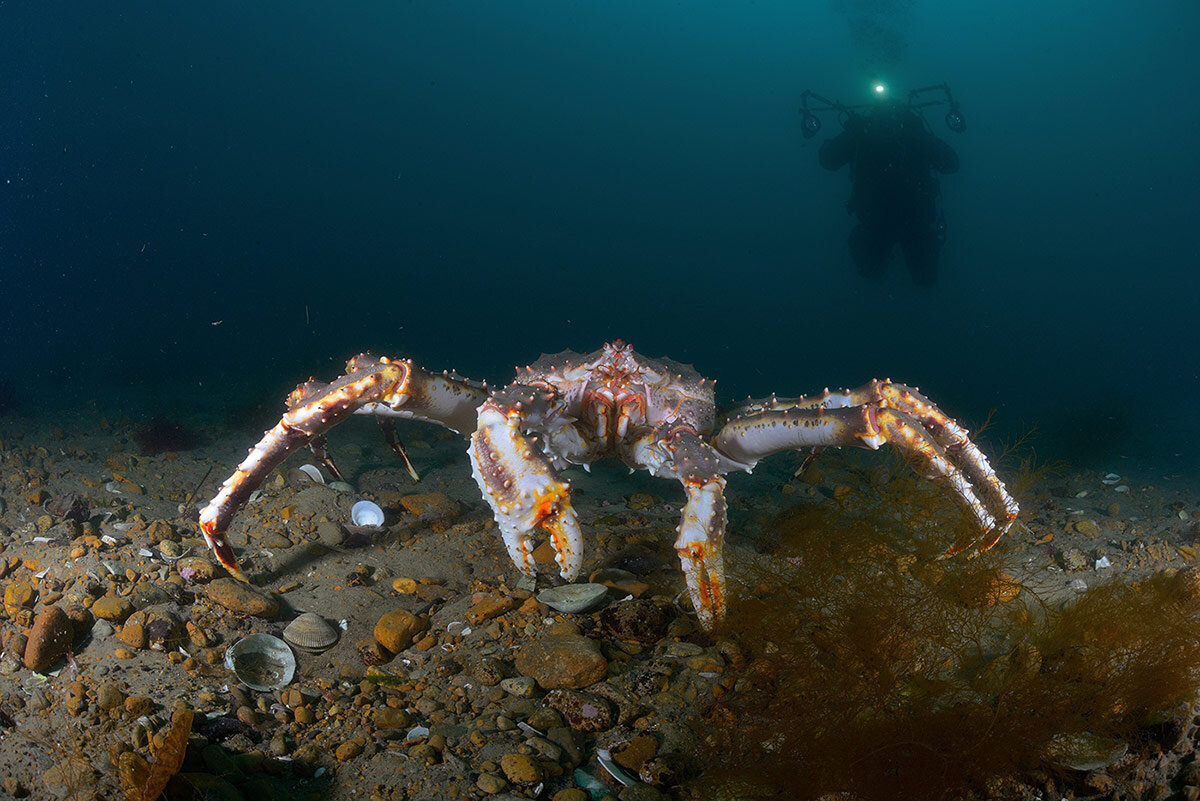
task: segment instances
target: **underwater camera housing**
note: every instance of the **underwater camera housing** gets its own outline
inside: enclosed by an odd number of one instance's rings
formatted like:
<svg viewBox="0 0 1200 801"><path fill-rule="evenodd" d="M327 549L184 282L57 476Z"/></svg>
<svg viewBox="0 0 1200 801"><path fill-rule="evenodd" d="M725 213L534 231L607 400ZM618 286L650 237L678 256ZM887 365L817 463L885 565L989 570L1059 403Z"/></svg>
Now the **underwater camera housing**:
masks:
<svg viewBox="0 0 1200 801"><path fill-rule="evenodd" d="M801 96L801 130L805 140L811 139L821 130L822 124L818 112L836 111L844 128L847 120L855 117L858 110L875 107L877 103L867 103L848 105L826 98L806 89ZM964 133L966 129L965 119L958 103L953 97L949 87L946 83L909 90L907 104L910 109L923 116L923 109L934 106L947 105L949 109L944 118L945 125L954 133ZM874 94L881 96L886 94L886 85L877 82L873 87ZM922 99L931 92L940 92L944 94L944 98ZM810 106L810 99L824 105Z"/></svg>

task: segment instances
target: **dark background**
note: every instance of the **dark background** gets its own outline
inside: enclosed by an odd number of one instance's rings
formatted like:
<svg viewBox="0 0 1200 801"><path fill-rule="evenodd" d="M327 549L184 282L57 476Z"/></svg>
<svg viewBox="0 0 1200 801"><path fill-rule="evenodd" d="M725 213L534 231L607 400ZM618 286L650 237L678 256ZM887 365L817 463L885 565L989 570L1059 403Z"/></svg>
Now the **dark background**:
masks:
<svg viewBox="0 0 1200 801"><path fill-rule="evenodd" d="M972 428L996 410L992 446L1034 425L1040 453L1106 469L1195 473L1200 451L1198 325L1200 109L1195 90L1200 17L1195 4L1020 0L1004 3L863 0L732 2L505 2L167 4L163 3L0 2L0 370L25 414L70 414L71 409L213 413L254 403L276 404L301 378L337 376L346 357L367 348L497 382L544 351L589 350L620 336L648 355L668 354L717 379L720 398L807 392L887 375L916 385ZM817 140L801 139L797 106L802 89L861 103L877 78L900 90L947 80L963 106L968 132L948 132L935 109L927 119L961 154L962 172L942 180L950 232L938 287L918 290L899 263L873 285L855 276L846 251L848 175L820 171L815 148L839 129L831 115Z"/></svg>

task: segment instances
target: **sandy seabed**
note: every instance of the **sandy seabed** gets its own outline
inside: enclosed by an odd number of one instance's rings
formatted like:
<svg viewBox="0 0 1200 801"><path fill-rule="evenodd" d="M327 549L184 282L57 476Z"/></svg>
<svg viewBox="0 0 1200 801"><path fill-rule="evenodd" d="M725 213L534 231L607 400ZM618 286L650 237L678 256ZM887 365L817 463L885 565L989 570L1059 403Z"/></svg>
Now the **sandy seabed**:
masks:
<svg viewBox="0 0 1200 801"><path fill-rule="evenodd" d="M772 661L771 650L731 629L710 637L694 623L672 547L682 493L678 486L614 466L568 472L587 542L584 572L611 587L595 609L575 614L559 613L537 599L552 577L532 588L512 566L471 475L463 439L417 423L399 428L423 480L414 484L369 424L346 425L331 435L329 444L349 486L315 483L295 468L315 461L307 452L295 454L269 478L229 531L253 586L249 591L226 578L201 541L193 516L256 440L256 431L182 422L195 436L190 448L145 455L129 420L56 420L11 414L0 418L0 645L0 793L19 798L143 798L165 789L168 798L550 799L761 798L740 778L722 791L705 786L715 740L713 709L733 709L751 667ZM999 606L1025 593L1057 606L1109 581L1137 582L1163 570L1186 570L1196 562L1200 498L1184 478L1065 468L1037 476L1019 494L1022 521L997 549L1016 590L984 601ZM896 465L870 453L822 456L810 473L794 476L799 457L778 455L749 476L730 476L727 552L733 608L763 587L739 567L772 559L772 526L797 506L829 512L877 505ZM1165 741L1129 743L1093 766L1031 765L1017 776L981 782L977 797L1197 798L1200 767L1193 769L1191 716ZM277 635L303 612L317 612L336 632L336 644L315 654L294 648L295 676L280 690L258 691L241 684L226 664L226 649L253 632ZM385 526L373 531L347 526L351 504L366 497L385 509ZM171 735L185 709L193 713L185 751ZM798 785L794 797L818 796ZM942 797L932 776L929 798Z"/></svg>

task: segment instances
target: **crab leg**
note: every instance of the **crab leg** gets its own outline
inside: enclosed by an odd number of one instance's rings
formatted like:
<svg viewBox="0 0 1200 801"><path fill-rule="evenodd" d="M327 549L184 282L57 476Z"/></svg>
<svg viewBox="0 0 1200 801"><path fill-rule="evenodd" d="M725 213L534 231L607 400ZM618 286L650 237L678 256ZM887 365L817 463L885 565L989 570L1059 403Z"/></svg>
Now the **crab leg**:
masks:
<svg viewBox="0 0 1200 801"><path fill-rule="evenodd" d="M409 360L395 361L363 354L348 361L346 374L331 384L317 386L312 381L298 389L290 408L273 428L267 431L200 514L200 529L219 562L236 578L246 581L225 533L236 512L273 469L296 449L316 442L320 451L326 432L349 416L369 406L376 415L385 409L394 415L435 422L457 431L467 431L474 423L474 410L486 395L484 389L457 377L432 374L417 367ZM307 385L310 391L301 393Z"/></svg>
<svg viewBox="0 0 1200 801"><path fill-rule="evenodd" d="M750 467L769 454L801 447L852 446L876 449L889 441L901 449L907 461L924 477L945 481L973 516L982 534L960 547L951 546L948 555L971 545L986 551L1013 525L1018 513L1017 503L1008 493L987 460L965 431L915 390L889 381L872 381L856 390L790 399L777 399L743 404L712 441L721 455Z"/></svg>
<svg viewBox="0 0 1200 801"><path fill-rule="evenodd" d="M723 551L723 537L727 519L724 495L725 481L717 473L720 460L712 448L702 440L694 429L681 425L669 430L661 440L661 446L669 455L676 475L683 484L687 496L675 545L694 607L701 625L709 631L724 617L726 608Z"/></svg>
<svg viewBox="0 0 1200 801"><path fill-rule="evenodd" d="M572 581L582 569L582 535L569 499L570 486L558 478L552 465L522 430L536 426L550 414L555 398L552 389L515 385L497 393L479 408L477 429L472 436L469 452L474 476L499 525L509 555L516 567L529 576L536 576L531 533L537 526L548 532L562 577Z"/></svg>

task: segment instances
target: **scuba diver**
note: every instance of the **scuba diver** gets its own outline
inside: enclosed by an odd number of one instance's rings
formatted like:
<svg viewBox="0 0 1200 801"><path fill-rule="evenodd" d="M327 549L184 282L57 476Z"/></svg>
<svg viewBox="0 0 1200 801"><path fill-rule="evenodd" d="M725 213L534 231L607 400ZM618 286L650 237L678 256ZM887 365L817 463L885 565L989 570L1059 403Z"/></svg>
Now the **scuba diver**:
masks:
<svg viewBox="0 0 1200 801"><path fill-rule="evenodd" d="M942 102L914 103L917 93L942 88L952 108L945 121L952 130L961 133L966 126L945 84L912 91L909 102L883 101L866 114L805 91L802 122L805 138L811 138L821 126L813 112L827 109L808 109L809 95L841 113L843 131L822 144L818 153L821 166L834 172L849 163L853 193L846 207L858 219L849 236L849 249L860 275L874 280L883 276L892 250L898 243L914 282L925 287L936 283L939 254L945 238L945 223L939 207L939 181L932 172L950 174L959 170L959 159L952 147L931 132L917 109Z"/></svg>

